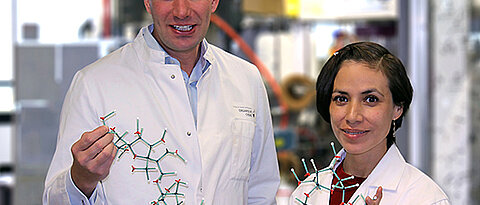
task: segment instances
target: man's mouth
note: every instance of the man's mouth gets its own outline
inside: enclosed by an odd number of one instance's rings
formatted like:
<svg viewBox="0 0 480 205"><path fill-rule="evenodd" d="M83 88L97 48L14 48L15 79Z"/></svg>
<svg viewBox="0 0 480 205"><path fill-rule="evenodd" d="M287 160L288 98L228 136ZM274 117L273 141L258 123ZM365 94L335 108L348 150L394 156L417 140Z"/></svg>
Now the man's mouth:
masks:
<svg viewBox="0 0 480 205"><path fill-rule="evenodd" d="M181 26L177 25L171 25L171 27L178 31L183 32L187 32L191 31L194 27L194 25L185 25Z"/></svg>

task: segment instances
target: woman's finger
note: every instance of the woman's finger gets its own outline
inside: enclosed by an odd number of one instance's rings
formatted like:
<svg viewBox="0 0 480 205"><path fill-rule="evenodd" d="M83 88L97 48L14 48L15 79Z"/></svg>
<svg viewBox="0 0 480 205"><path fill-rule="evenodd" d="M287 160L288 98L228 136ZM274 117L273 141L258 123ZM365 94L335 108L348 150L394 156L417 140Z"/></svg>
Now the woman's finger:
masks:
<svg viewBox="0 0 480 205"><path fill-rule="evenodd" d="M368 205L376 205L380 204L381 198L382 200L383 192L382 194L383 190L381 186L379 188L378 186L376 193L373 198L373 199L368 196L367 196L365 200L367 204Z"/></svg>

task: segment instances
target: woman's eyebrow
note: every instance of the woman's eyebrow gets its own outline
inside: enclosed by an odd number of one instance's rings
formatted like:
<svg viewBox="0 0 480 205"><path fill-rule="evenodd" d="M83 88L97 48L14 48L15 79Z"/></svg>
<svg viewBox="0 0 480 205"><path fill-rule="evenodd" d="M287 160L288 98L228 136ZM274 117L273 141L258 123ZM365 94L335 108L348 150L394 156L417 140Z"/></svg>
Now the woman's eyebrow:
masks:
<svg viewBox="0 0 480 205"><path fill-rule="evenodd" d="M348 92L336 89L334 89L332 93L337 93L341 94L348 95Z"/></svg>
<svg viewBox="0 0 480 205"><path fill-rule="evenodd" d="M384 96L384 94L376 89L374 88L370 89L367 90L362 92L361 94L365 95L366 94L375 93L373 92L380 94L383 98Z"/></svg>

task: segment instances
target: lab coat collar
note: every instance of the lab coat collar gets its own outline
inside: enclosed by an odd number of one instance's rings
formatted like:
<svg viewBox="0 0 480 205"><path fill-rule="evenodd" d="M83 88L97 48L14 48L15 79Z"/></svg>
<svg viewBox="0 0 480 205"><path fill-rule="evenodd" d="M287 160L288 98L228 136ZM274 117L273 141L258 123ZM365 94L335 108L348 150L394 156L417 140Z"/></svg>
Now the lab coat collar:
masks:
<svg viewBox="0 0 480 205"><path fill-rule="evenodd" d="M365 184L369 184L371 188L372 187L376 187L381 186L385 190L397 190L397 189L406 166L406 162L395 144L393 144L388 150L384 156L364 182Z"/></svg>
<svg viewBox="0 0 480 205"><path fill-rule="evenodd" d="M203 58L205 59L205 63L211 65L214 61L213 53L211 51L210 47L211 47L209 43L208 43L206 39L203 39L200 46L201 46L202 59ZM202 66L202 73L203 73L212 66Z"/></svg>
<svg viewBox="0 0 480 205"><path fill-rule="evenodd" d="M206 39L203 39L202 44L202 48L203 46L204 52L203 57L211 64L213 64L215 61L214 55L212 51L212 46L208 43Z"/></svg>
<svg viewBox="0 0 480 205"><path fill-rule="evenodd" d="M158 63L165 64L165 57L169 55L162 49L151 33L149 27L153 30L153 25L149 26L144 27L140 30L133 43L133 45L138 54L141 59L147 61L144 63Z"/></svg>
<svg viewBox="0 0 480 205"><path fill-rule="evenodd" d="M364 182L362 183L361 187L365 184L372 188L376 188L381 185L384 190L395 190L397 189L401 179L401 177L405 169L406 163L403 157L395 144L393 144L387 151L380 161ZM329 167L334 167L335 171L344 159L346 155L346 150L342 149L331 162Z"/></svg>

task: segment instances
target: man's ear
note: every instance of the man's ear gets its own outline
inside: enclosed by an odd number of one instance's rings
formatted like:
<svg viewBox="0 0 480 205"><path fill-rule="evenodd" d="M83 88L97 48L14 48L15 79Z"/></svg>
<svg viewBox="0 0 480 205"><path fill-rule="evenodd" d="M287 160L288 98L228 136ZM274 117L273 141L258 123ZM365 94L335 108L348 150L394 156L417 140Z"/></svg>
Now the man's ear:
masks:
<svg viewBox="0 0 480 205"><path fill-rule="evenodd" d="M211 13L214 13L216 10L218 6L220 0L212 0L211 4L212 2L212 6L211 9L212 7Z"/></svg>
<svg viewBox="0 0 480 205"><path fill-rule="evenodd" d="M144 5L146 9L146 10L150 15L151 13L151 0L144 0Z"/></svg>

